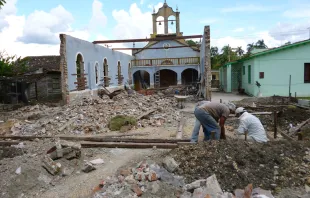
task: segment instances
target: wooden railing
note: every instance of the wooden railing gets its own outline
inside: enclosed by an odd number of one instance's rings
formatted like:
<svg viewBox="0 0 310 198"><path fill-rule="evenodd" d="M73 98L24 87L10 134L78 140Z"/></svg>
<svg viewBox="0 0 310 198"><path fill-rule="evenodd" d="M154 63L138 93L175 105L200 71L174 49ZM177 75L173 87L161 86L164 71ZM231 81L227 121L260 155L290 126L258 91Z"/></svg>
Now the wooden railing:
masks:
<svg viewBox="0 0 310 198"><path fill-rule="evenodd" d="M200 57L186 57L182 58L170 58L152 59L140 59L132 60L131 62L132 66L157 66L164 65L162 66L171 65L196 65L200 63Z"/></svg>

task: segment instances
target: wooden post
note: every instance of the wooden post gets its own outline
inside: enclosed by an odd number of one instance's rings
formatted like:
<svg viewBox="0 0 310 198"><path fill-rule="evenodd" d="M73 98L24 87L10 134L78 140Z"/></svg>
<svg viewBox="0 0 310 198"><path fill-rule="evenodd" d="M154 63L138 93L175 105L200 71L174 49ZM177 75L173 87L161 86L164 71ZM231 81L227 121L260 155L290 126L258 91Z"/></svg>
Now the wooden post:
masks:
<svg viewBox="0 0 310 198"><path fill-rule="evenodd" d="M220 99L220 103L222 103L222 99Z"/></svg>
<svg viewBox="0 0 310 198"><path fill-rule="evenodd" d="M210 26L205 26L204 29L204 34L205 50L204 72L205 84L205 96L206 100L211 101L211 80L212 76L211 71L211 65L210 48Z"/></svg>
<svg viewBox="0 0 310 198"><path fill-rule="evenodd" d="M278 138L277 137L277 113L278 112L274 111L274 139Z"/></svg>
<svg viewBox="0 0 310 198"><path fill-rule="evenodd" d="M245 141L247 141L247 137L248 133L246 130L245 135Z"/></svg>

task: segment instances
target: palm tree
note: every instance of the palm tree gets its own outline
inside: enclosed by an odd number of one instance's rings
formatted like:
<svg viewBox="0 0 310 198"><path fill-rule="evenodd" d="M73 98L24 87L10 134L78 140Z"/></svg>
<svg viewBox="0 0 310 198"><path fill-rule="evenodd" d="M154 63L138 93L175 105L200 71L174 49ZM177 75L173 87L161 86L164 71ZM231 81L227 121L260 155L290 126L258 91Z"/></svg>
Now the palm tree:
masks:
<svg viewBox="0 0 310 198"><path fill-rule="evenodd" d="M247 52L249 53L255 46L255 44L253 43L249 44L247 46Z"/></svg>
<svg viewBox="0 0 310 198"><path fill-rule="evenodd" d="M6 0L0 0L0 9L3 7L6 2Z"/></svg>
<svg viewBox="0 0 310 198"><path fill-rule="evenodd" d="M243 57L244 51L241 46L239 47L237 47L236 51L237 55L241 57L242 55Z"/></svg>
<svg viewBox="0 0 310 198"><path fill-rule="evenodd" d="M262 40L258 40L256 43L255 47L259 48L260 49L264 49L268 48L266 44L265 45L263 38Z"/></svg>
<svg viewBox="0 0 310 198"><path fill-rule="evenodd" d="M211 55L211 57L215 57L215 56L219 55L218 48L219 47L211 47L210 51Z"/></svg>

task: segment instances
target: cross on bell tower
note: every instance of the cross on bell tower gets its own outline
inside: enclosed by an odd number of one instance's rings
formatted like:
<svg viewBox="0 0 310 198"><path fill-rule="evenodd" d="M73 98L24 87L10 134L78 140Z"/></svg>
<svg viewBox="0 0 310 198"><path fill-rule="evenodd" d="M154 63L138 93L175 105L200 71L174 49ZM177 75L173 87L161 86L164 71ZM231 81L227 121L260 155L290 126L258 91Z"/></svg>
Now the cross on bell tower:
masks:
<svg viewBox="0 0 310 198"><path fill-rule="evenodd" d="M153 33L152 37L156 37L157 33L157 23L161 24L161 22L164 22L165 27L164 28L164 34L168 34L168 22L172 21L171 22L172 25L173 23L173 21L175 21L176 27L176 35L178 36L182 36L182 34L180 31L180 22L179 24L180 16L179 18L180 13L177 8L176 12L170 7L168 5L165 0L163 6L160 8L159 9L157 13L155 13L155 9L153 9L153 15L152 13L153 23ZM161 16L165 19L162 21L157 21L157 18ZM176 20L168 20L168 19L170 16L174 16Z"/></svg>

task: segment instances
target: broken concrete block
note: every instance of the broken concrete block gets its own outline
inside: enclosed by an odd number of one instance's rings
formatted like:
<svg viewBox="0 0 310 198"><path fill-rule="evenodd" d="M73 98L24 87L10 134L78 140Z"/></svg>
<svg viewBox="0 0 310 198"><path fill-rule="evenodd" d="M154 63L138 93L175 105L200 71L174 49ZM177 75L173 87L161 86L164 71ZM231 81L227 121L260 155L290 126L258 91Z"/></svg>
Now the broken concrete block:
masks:
<svg viewBox="0 0 310 198"><path fill-rule="evenodd" d="M143 192L142 191L137 184L133 184L131 187L131 190L136 193L137 196L141 196Z"/></svg>
<svg viewBox="0 0 310 198"><path fill-rule="evenodd" d="M158 180L158 179L157 175L155 171L150 171L148 175L148 181L150 181L150 182Z"/></svg>
<svg viewBox="0 0 310 198"><path fill-rule="evenodd" d="M61 164L59 163L55 163L49 156L45 155L43 158L43 165L42 165L50 174L54 175L58 174L61 170Z"/></svg>
<svg viewBox="0 0 310 198"><path fill-rule="evenodd" d="M121 169L120 171L120 175L124 176L125 177L129 176L131 173L132 172L128 169Z"/></svg>
<svg viewBox="0 0 310 198"><path fill-rule="evenodd" d="M86 162L84 165L83 169L82 170L83 172L88 173L94 170L96 170L96 168L90 163Z"/></svg>
<svg viewBox="0 0 310 198"><path fill-rule="evenodd" d="M206 181L206 188L204 189L204 193L205 195L209 194L212 198L213 196L215 197L219 195L222 195L223 193L221 188L219 184L215 175L211 175L213 176L208 177Z"/></svg>
<svg viewBox="0 0 310 198"><path fill-rule="evenodd" d="M153 182L151 186L151 193L154 194L155 194L159 191L160 187L157 181L155 182Z"/></svg>
<svg viewBox="0 0 310 198"><path fill-rule="evenodd" d="M81 144L79 143L73 142L62 140L60 140L60 142L61 146L66 147L70 147L74 149L79 150L81 149Z"/></svg>
<svg viewBox="0 0 310 198"><path fill-rule="evenodd" d="M206 180L204 179L200 179L202 180L197 180L189 184L187 184L184 186L184 190L189 191L191 191L197 188L206 186Z"/></svg>
<svg viewBox="0 0 310 198"><path fill-rule="evenodd" d="M104 160L100 158L96 159L89 162L94 165L99 165L104 163Z"/></svg>
<svg viewBox="0 0 310 198"><path fill-rule="evenodd" d="M178 165L176 161L171 157L166 157L163 162L163 166L170 172L174 172L178 167Z"/></svg>
<svg viewBox="0 0 310 198"><path fill-rule="evenodd" d="M125 177L125 181L129 184L136 184L137 182L134 178L134 176L132 175L128 175L130 176Z"/></svg>
<svg viewBox="0 0 310 198"><path fill-rule="evenodd" d="M18 167L15 172L16 174L20 175L21 173L21 167Z"/></svg>

